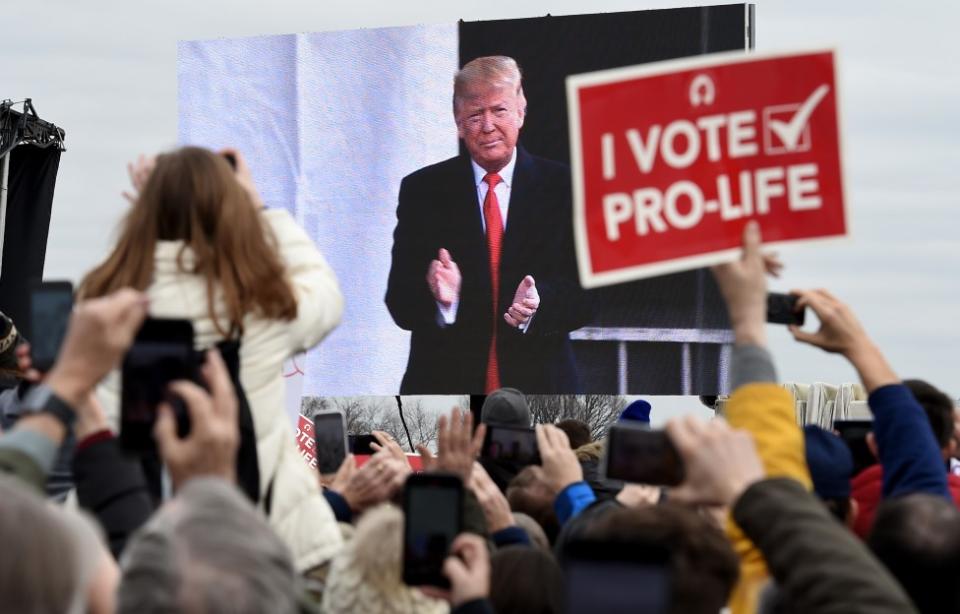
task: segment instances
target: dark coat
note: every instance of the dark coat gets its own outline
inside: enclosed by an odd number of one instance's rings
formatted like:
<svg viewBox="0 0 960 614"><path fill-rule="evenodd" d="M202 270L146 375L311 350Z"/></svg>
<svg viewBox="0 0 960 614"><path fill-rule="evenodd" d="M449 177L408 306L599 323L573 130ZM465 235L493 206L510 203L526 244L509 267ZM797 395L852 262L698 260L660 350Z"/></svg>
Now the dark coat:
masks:
<svg viewBox="0 0 960 614"><path fill-rule="evenodd" d="M470 157L459 156L416 171L403 179L400 189L391 265L385 302L396 324L411 333L409 359L400 392L406 394L456 394L484 392L486 365L494 317L488 253ZM536 157L518 147L500 264L500 291L496 318L498 359L501 385L532 393L579 393L577 373L568 333L586 324L592 318L589 303L578 282L573 242L569 167ZM463 279L455 324L443 328L437 324L437 306L426 282L427 269L441 247L447 249L459 268ZM525 335L502 320L519 283L528 274L533 276L542 302Z"/></svg>

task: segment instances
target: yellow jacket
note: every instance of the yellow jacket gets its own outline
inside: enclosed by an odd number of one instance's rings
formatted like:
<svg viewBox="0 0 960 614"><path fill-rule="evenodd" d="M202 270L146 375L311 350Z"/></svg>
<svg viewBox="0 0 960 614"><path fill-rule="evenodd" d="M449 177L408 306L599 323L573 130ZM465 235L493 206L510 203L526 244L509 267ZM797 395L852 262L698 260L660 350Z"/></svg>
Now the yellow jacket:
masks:
<svg viewBox="0 0 960 614"><path fill-rule="evenodd" d="M749 431L753 435L758 453L763 463L768 477L790 477L803 484L809 491L813 487L806 462L803 432L797 425L793 399L791 394L774 383L756 383L739 387L729 400L726 407L725 418L732 427ZM733 521L732 516L727 516L726 533L740 559L740 579L735 587L729 604L733 614L752 614L756 612L759 593L768 580L769 573L761 553Z"/></svg>

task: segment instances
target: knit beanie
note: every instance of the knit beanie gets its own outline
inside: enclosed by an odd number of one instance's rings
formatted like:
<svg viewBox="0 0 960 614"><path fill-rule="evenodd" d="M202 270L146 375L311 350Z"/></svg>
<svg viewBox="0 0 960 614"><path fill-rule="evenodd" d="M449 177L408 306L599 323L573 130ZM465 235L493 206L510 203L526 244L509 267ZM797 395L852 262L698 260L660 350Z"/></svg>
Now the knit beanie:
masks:
<svg viewBox="0 0 960 614"><path fill-rule="evenodd" d="M806 425L804 429L806 456L807 463L817 495L823 499L838 499L849 498L851 491L851 480L853 472L853 458L848 446L840 437L815 425Z"/></svg>
<svg viewBox="0 0 960 614"><path fill-rule="evenodd" d="M513 388L500 388L490 393L485 399L481 409L481 422L485 424L502 424L527 427L531 425L531 413L525 397L521 391Z"/></svg>
<svg viewBox="0 0 960 614"><path fill-rule="evenodd" d="M629 404L621 413L618 421L632 421L650 424L650 413L652 408L650 403L644 400L640 399Z"/></svg>

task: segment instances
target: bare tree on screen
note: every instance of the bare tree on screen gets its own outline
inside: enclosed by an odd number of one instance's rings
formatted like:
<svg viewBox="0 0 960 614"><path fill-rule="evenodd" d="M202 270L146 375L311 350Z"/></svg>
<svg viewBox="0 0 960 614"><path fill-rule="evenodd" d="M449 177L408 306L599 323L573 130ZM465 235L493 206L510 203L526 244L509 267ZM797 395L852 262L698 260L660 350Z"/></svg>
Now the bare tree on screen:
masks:
<svg viewBox="0 0 960 614"><path fill-rule="evenodd" d="M622 397L610 395L530 395L526 397L535 423L554 423L567 419L580 420L589 426L592 438L596 440L604 437L611 423L615 421L628 402Z"/></svg>

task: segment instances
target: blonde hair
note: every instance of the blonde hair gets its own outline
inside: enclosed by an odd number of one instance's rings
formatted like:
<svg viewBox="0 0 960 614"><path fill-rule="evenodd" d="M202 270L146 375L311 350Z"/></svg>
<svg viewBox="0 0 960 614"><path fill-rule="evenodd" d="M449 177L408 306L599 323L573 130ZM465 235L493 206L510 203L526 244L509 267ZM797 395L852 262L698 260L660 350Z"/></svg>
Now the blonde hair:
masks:
<svg viewBox="0 0 960 614"><path fill-rule="evenodd" d="M483 56L470 61L455 74L454 81L453 108L455 116L465 100L475 96L470 92L478 86L507 89L513 91L517 95L519 108L525 113L527 104L522 87L522 74L519 66L515 60L507 56Z"/></svg>

